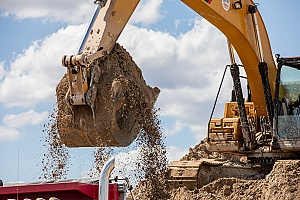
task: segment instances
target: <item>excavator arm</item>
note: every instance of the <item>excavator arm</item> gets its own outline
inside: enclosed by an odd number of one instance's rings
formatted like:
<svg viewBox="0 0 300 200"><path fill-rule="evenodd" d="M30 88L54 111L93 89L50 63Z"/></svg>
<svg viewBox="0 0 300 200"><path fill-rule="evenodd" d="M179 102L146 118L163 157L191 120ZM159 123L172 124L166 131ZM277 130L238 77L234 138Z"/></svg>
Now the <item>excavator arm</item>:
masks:
<svg viewBox="0 0 300 200"><path fill-rule="evenodd" d="M237 0L233 2L229 0L181 0L188 6L220 30L228 39L235 49L240 58L247 75L258 117L269 115L272 111L271 97L275 89L276 69L271 50L267 32L262 19L252 0ZM121 0L95 0L97 6L84 38L76 55L67 56L63 56L62 61L63 66L67 67L70 86L67 98L71 105L92 105L95 99L85 99L94 95L85 95L93 83L92 80L89 84L86 69L93 60L108 55L113 47L139 2L139 0L131 0L127 1Z"/></svg>
<svg viewBox="0 0 300 200"><path fill-rule="evenodd" d="M118 38L131 16L139 2L139 0L95 0L96 7L94 13L82 42L79 48L77 55L69 55L71 56L64 55L62 58L62 65L67 67L69 82L68 102L72 105L81 105L92 104L96 99L85 99L90 97L85 95L93 83L93 80L88 84L87 68L94 60L109 54L114 46Z"/></svg>
<svg viewBox="0 0 300 200"><path fill-rule="evenodd" d="M160 91L158 88L148 86L143 78L141 71L124 48L115 43L138 4L140 0L97 0L95 11L79 49L77 55L63 56L62 63L67 69L67 74L60 82L57 87L57 93L58 111L57 118L58 130L63 143L70 147L105 146L129 146L137 136L146 117L145 110L151 112Z"/></svg>

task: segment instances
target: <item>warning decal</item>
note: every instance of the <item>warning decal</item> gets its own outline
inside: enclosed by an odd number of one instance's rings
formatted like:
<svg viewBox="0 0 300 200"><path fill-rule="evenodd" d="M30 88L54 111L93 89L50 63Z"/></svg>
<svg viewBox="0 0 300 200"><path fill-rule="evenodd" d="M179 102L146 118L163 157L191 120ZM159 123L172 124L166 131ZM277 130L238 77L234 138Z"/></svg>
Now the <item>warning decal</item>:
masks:
<svg viewBox="0 0 300 200"><path fill-rule="evenodd" d="M224 10L228 11L230 8L230 0L222 0L222 5L224 9Z"/></svg>

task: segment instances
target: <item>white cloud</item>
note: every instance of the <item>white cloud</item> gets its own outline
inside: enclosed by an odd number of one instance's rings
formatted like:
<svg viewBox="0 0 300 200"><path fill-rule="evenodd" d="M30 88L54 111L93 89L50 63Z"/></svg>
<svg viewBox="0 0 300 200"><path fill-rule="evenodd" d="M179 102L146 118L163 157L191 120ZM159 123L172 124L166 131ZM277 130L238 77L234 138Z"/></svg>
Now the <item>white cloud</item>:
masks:
<svg viewBox="0 0 300 200"><path fill-rule="evenodd" d="M79 24L87 21L91 18L94 8L93 1L89 0L53 0L49 1L45 0L25 0L21 1L13 0L0 0L0 14L3 16L12 16L18 19L39 18L45 19L49 21L60 21L67 22L75 24Z"/></svg>
<svg viewBox="0 0 300 200"><path fill-rule="evenodd" d="M17 114L11 114L5 115L3 119L3 123L9 127L14 128L20 128L26 125L37 125L42 123L48 116L48 112L43 112L39 113L31 109L27 111Z"/></svg>
<svg viewBox="0 0 300 200"><path fill-rule="evenodd" d="M9 127L4 126L0 126L0 141L12 141L18 139L21 134L20 133L17 129Z"/></svg>
<svg viewBox="0 0 300 200"><path fill-rule="evenodd" d="M37 125L43 123L48 116L48 112L43 112L39 113L31 109L30 110L17 114L8 114L3 117L3 125L0 126L0 142L3 141L12 141L17 139L22 136L21 131L18 129L31 125Z"/></svg>
<svg viewBox="0 0 300 200"><path fill-rule="evenodd" d="M40 102L47 102L54 99L55 89L56 85L67 70L61 65L61 57L65 54L76 54L76 49L79 45L86 25L81 25L79 26L68 26L67 28L61 29L40 41L36 41L34 42L11 62L9 70L6 75L0 83L0 100L4 105L8 107L21 106L26 108L34 106Z"/></svg>
<svg viewBox="0 0 300 200"><path fill-rule="evenodd" d="M134 23L140 23L144 25L148 25L152 24L156 22L163 17L163 14L161 10L160 11L160 7L163 2L163 0L142 0L137 7L130 21L130 23L136 24Z"/></svg>
<svg viewBox="0 0 300 200"><path fill-rule="evenodd" d="M182 121L178 120L177 119L171 128L166 128L164 129L164 133L167 137L170 136L174 135L182 131L185 125Z"/></svg>
<svg viewBox="0 0 300 200"><path fill-rule="evenodd" d="M0 79L1 81L4 77L5 75L6 77L7 72L4 67L5 66L5 62L3 61L4 62L0 62Z"/></svg>
<svg viewBox="0 0 300 200"><path fill-rule="evenodd" d="M192 29L186 33L182 33L180 37L175 37L165 32L156 31L129 25L128 25L118 41L128 50L134 59L142 69L145 76L150 83L156 84L162 88L173 88L185 86L203 88L215 81L214 76L220 74L228 62L228 56L225 37L215 28L203 19L197 18Z"/></svg>
<svg viewBox="0 0 300 200"><path fill-rule="evenodd" d="M196 18L194 21L194 25L191 30L177 37L165 32L155 31L128 25L119 40L130 53L137 64L143 70L143 74L148 84L152 85L157 85L161 90L159 98L159 104L162 109L161 116L169 117L180 123L168 128L168 134L172 134L184 127L189 129L195 134L205 135L206 129L200 128L207 125L208 120L225 66L229 62L226 44L226 40L222 33L221 33L204 19ZM231 90L230 79L226 80L222 91ZM229 94L221 95L219 102L230 99ZM198 133L199 129L204 132Z"/></svg>
<svg viewBox="0 0 300 200"><path fill-rule="evenodd" d="M49 0L23 0L22 2L15 0L0 0L0 16L5 17L12 16L20 20L25 19L32 19L37 18L44 19L47 21L60 21L69 23L74 24L79 24L88 22L92 16L95 6L92 0ZM160 6L164 0L142 0L139 4L131 19L131 23L140 23L144 25L148 25L154 23L162 17L162 11L160 10Z"/></svg>
<svg viewBox="0 0 300 200"><path fill-rule="evenodd" d="M167 153L168 161L170 162L174 161L179 160L186 154L188 153L188 149L184 149L174 146L168 146L167 149Z"/></svg>

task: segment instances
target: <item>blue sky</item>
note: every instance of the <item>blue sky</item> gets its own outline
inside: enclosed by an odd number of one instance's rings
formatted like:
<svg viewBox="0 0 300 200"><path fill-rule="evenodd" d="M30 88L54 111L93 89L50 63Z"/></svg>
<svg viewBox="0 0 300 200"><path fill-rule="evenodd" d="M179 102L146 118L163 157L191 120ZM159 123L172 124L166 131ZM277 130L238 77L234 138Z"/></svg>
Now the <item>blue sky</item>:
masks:
<svg viewBox="0 0 300 200"><path fill-rule="evenodd" d="M82 36L94 9L93 0L37 1L26 0L20 5L20 1L12 0L1 0L0 5L0 45L0 160L0 177L5 183L19 181L36 181L41 174L41 161L45 152L43 126L48 120L47 116L52 112L55 102L55 86L66 71L60 64L61 56L65 54L74 54L81 41ZM205 136L207 123L224 66L229 63L225 37L215 28L196 14L182 2L173 0L141 0L140 4L125 29L118 42L125 47L142 70L145 79L149 85L160 87L162 91L157 104L161 109L162 124L170 154L170 159L178 159ZM291 0L287 3L278 0L268 1L259 0L259 8L268 31L273 53L279 53L284 56L299 55L299 40L300 30L298 26L300 1ZM68 174L68 178L80 178L91 167L93 148L70 149L71 163L70 170ZM134 145L120 150L134 156L135 149ZM229 99L226 93L221 96L221 103ZM220 106L217 113L222 114L222 106ZM226 87L231 88L229 79Z"/></svg>

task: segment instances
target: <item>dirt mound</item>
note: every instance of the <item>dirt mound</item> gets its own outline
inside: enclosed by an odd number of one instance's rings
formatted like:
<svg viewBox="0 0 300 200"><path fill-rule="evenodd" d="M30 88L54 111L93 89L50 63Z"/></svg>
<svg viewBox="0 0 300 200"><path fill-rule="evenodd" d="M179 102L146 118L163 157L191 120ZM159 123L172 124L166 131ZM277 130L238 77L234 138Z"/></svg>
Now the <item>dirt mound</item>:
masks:
<svg viewBox="0 0 300 200"><path fill-rule="evenodd" d="M167 191L167 196L164 191L158 199L186 200L197 199L206 199L211 200L220 199L224 200L255 199L300 199L300 160L285 160L281 161L277 161L274 165L270 173L264 178L255 178L258 180L247 180L243 178L220 178L198 189L190 190L185 187L179 187L179 188ZM189 150L188 154L184 156L181 160L195 160L203 158L212 158L241 165L248 165L240 157L224 154L213 152L215 153L207 152L204 141ZM151 190L156 189L158 194L160 192L156 188L151 188L149 181L145 180L138 184L134 191L138 199L156 199L154 198L150 198L145 195Z"/></svg>
<svg viewBox="0 0 300 200"><path fill-rule="evenodd" d="M288 199L300 199L300 160L286 160L284 161L277 161L274 166L272 171L265 179L257 180L245 180L233 178L225 178L219 179L205 186L200 189L196 189L192 191L188 190L187 188L183 187L170 191L170 199L212 199L231 199L275 199L279 200Z"/></svg>
<svg viewBox="0 0 300 200"><path fill-rule="evenodd" d="M203 139L202 141L193 148L190 148L188 153L180 159L181 161L188 160L186 161L193 160L199 160L202 158L216 159L220 160L235 161L239 162L241 158L240 156L236 156L229 154L214 152L209 152L206 147L205 142Z"/></svg>
<svg viewBox="0 0 300 200"><path fill-rule="evenodd" d="M88 68L88 78L93 84L89 88L86 95L91 99L96 98L88 106L72 106L67 104L65 98L69 86L67 76L63 77L56 88L58 107L58 112L57 119L59 132L64 144L70 147L93 146L127 146L136 138L143 122L146 110L152 110L155 101L160 91L158 88L152 88L146 84L141 71L132 59L127 51L117 43L109 56L95 60Z"/></svg>

